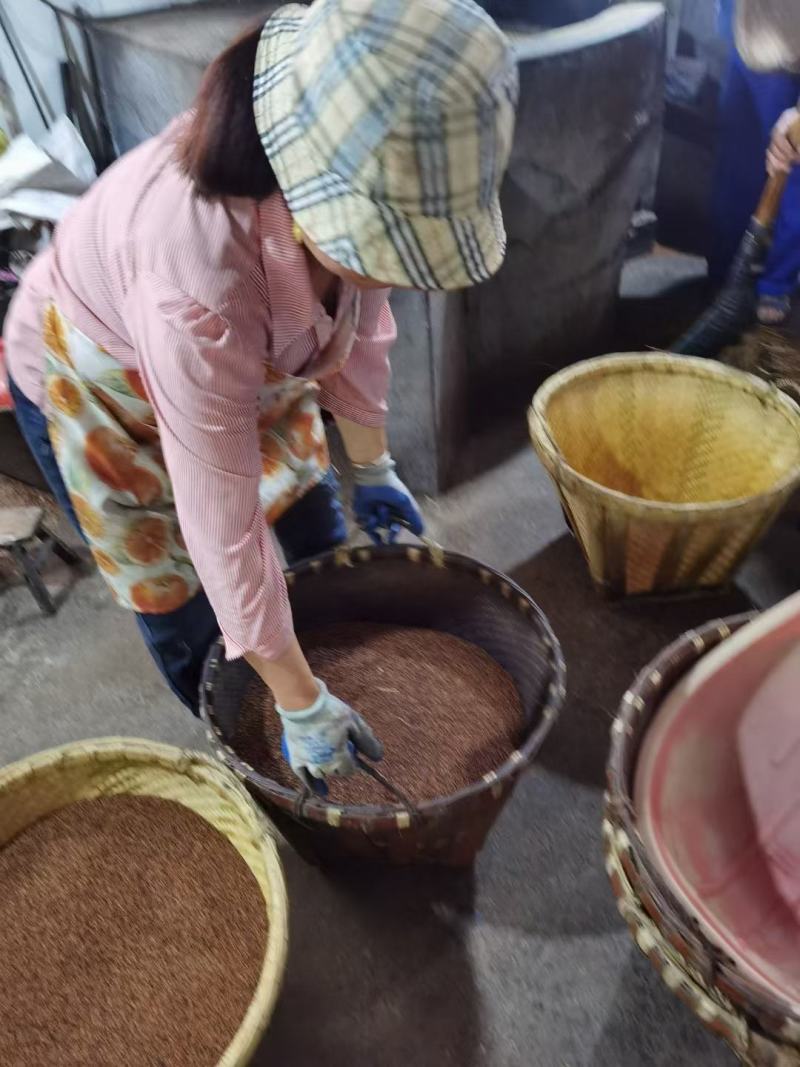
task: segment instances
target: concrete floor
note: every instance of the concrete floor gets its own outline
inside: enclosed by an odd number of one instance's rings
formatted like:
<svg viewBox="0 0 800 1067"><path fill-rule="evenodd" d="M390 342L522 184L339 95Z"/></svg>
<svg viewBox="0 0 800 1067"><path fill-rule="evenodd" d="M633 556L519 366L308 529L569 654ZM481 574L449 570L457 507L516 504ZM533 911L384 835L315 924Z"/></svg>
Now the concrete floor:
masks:
<svg viewBox="0 0 800 1067"><path fill-rule="evenodd" d="M269 1032L254 1064L298 1067L602 1067L723 1067L736 1061L663 986L633 946L616 910L605 876L600 841L602 779L610 717L633 674L672 637L706 619L775 600L800 586L797 520L786 518L745 567L737 590L728 596L669 605L625 607L605 604L596 598L547 478L529 448L523 447L485 474L425 507L431 531L440 542L505 570L528 589L548 614L567 654L570 693L561 719L546 745L537 770L522 780L471 874L410 870L329 872L308 866L288 848L282 849L291 900L291 949L285 987ZM176 704L145 653L130 615L114 606L97 574L79 580L56 618L43 619L24 586L0 593L0 764L69 739L118 734L143 736L204 749L204 732Z"/></svg>

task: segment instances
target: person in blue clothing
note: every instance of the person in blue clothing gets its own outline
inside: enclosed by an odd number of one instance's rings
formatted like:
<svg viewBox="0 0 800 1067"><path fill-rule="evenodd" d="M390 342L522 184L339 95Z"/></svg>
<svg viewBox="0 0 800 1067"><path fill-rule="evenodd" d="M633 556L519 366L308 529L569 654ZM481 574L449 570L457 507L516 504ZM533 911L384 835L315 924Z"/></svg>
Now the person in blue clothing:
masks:
<svg viewBox="0 0 800 1067"><path fill-rule="evenodd" d="M709 259L709 273L712 281L721 282L726 274L766 180L764 161L776 123L787 125L786 111L795 108L800 97L800 75L786 72L766 73L749 69L737 48L734 37L735 0L720 0L721 31L731 44L731 53L722 90L712 226L712 247ZM781 325L788 317L800 270L800 171L794 170L790 176L775 229L773 244L758 284L758 318L764 324Z"/></svg>

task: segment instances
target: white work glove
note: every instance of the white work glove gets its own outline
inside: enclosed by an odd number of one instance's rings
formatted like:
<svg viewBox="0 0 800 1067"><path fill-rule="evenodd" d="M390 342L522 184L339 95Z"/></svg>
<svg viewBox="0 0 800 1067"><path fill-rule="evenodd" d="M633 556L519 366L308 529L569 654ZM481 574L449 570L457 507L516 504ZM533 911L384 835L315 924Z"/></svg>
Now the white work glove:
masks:
<svg viewBox="0 0 800 1067"><path fill-rule="evenodd" d="M277 711L281 718L284 731L282 749L295 774L308 786L320 792L318 781L333 775L350 775L357 770L356 753L360 752L372 760L380 760L383 755L383 747L363 718L345 703L330 693L324 682L315 679L319 689L319 697L309 708L298 711L287 711L278 706Z"/></svg>

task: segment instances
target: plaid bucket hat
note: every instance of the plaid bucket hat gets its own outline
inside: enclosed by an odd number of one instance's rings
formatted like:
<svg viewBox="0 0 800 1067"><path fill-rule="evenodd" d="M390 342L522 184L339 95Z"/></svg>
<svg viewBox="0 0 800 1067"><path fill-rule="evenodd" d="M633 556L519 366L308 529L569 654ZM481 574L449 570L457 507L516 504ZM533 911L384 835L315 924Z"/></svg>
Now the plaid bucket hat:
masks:
<svg viewBox="0 0 800 1067"><path fill-rule="evenodd" d="M316 0L309 8L293 4L279 8L264 25L257 54L253 90L255 118L262 143L293 217L304 233L330 258L357 273L394 285L448 291L485 281L499 269L505 254L505 235L497 192L510 154L518 86L516 65L509 43L491 18L471 0Z"/></svg>

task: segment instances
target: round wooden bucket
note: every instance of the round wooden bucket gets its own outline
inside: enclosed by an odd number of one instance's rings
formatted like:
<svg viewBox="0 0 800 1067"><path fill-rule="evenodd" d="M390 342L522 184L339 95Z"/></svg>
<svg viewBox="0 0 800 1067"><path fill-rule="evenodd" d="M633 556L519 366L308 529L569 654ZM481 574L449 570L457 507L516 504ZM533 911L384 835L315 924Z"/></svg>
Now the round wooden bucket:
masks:
<svg viewBox="0 0 800 1067"><path fill-rule="evenodd" d="M536 394L529 412L529 427L533 444L558 491L567 519L580 544L597 588L609 597L669 593L724 586L748 551L774 520L800 481L800 408L773 385L744 372L713 361L661 353L632 353L605 356L581 362L550 377Z"/></svg>
<svg viewBox="0 0 800 1067"><path fill-rule="evenodd" d="M728 1043L741 1062L752 1067L796 1067L800 1062L800 1017L792 1007L749 979L708 936L671 890L650 855L638 831L634 795L634 782L638 756L644 737L673 685L704 655L749 621L750 615L716 621L687 634L666 649L641 674L625 696L612 729L603 835L607 869L620 911L638 948L647 956L668 987L715 1033Z"/></svg>
<svg viewBox="0 0 800 1067"><path fill-rule="evenodd" d="M262 893L268 922L268 937L260 976L250 1004L239 1027L219 1061L217 1067L243 1067L249 1062L271 1017L282 982L288 947L288 900L277 847L259 811L233 776L205 755L143 740L113 737L72 743L40 753L0 769L0 847L31 824L69 804L84 799L123 794L153 796L180 803L208 822L234 846L251 871Z"/></svg>
<svg viewBox="0 0 800 1067"><path fill-rule="evenodd" d="M505 762L468 787L452 795L421 803L413 813L396 803L365 806L338 806L313 797L300 805L300 793L263 776L237 756L230 746L246 691L255 677L244 660L225 661L221 641L213 646L206 662L201 698L201 712L218 755L244 781L288 840L307 858L332 860L353 857L399 863L432 862L458 866L471 864L522 772L533 762L563 703L565 670L559 645L544 615L525 592L501 574L466 557L427 548L396 546L377 548L343 548L301 565L286 574L297 631L351 620L430 628L446 632L480 646L506 670L518 689L524 712L517 748Z"/></svg>

